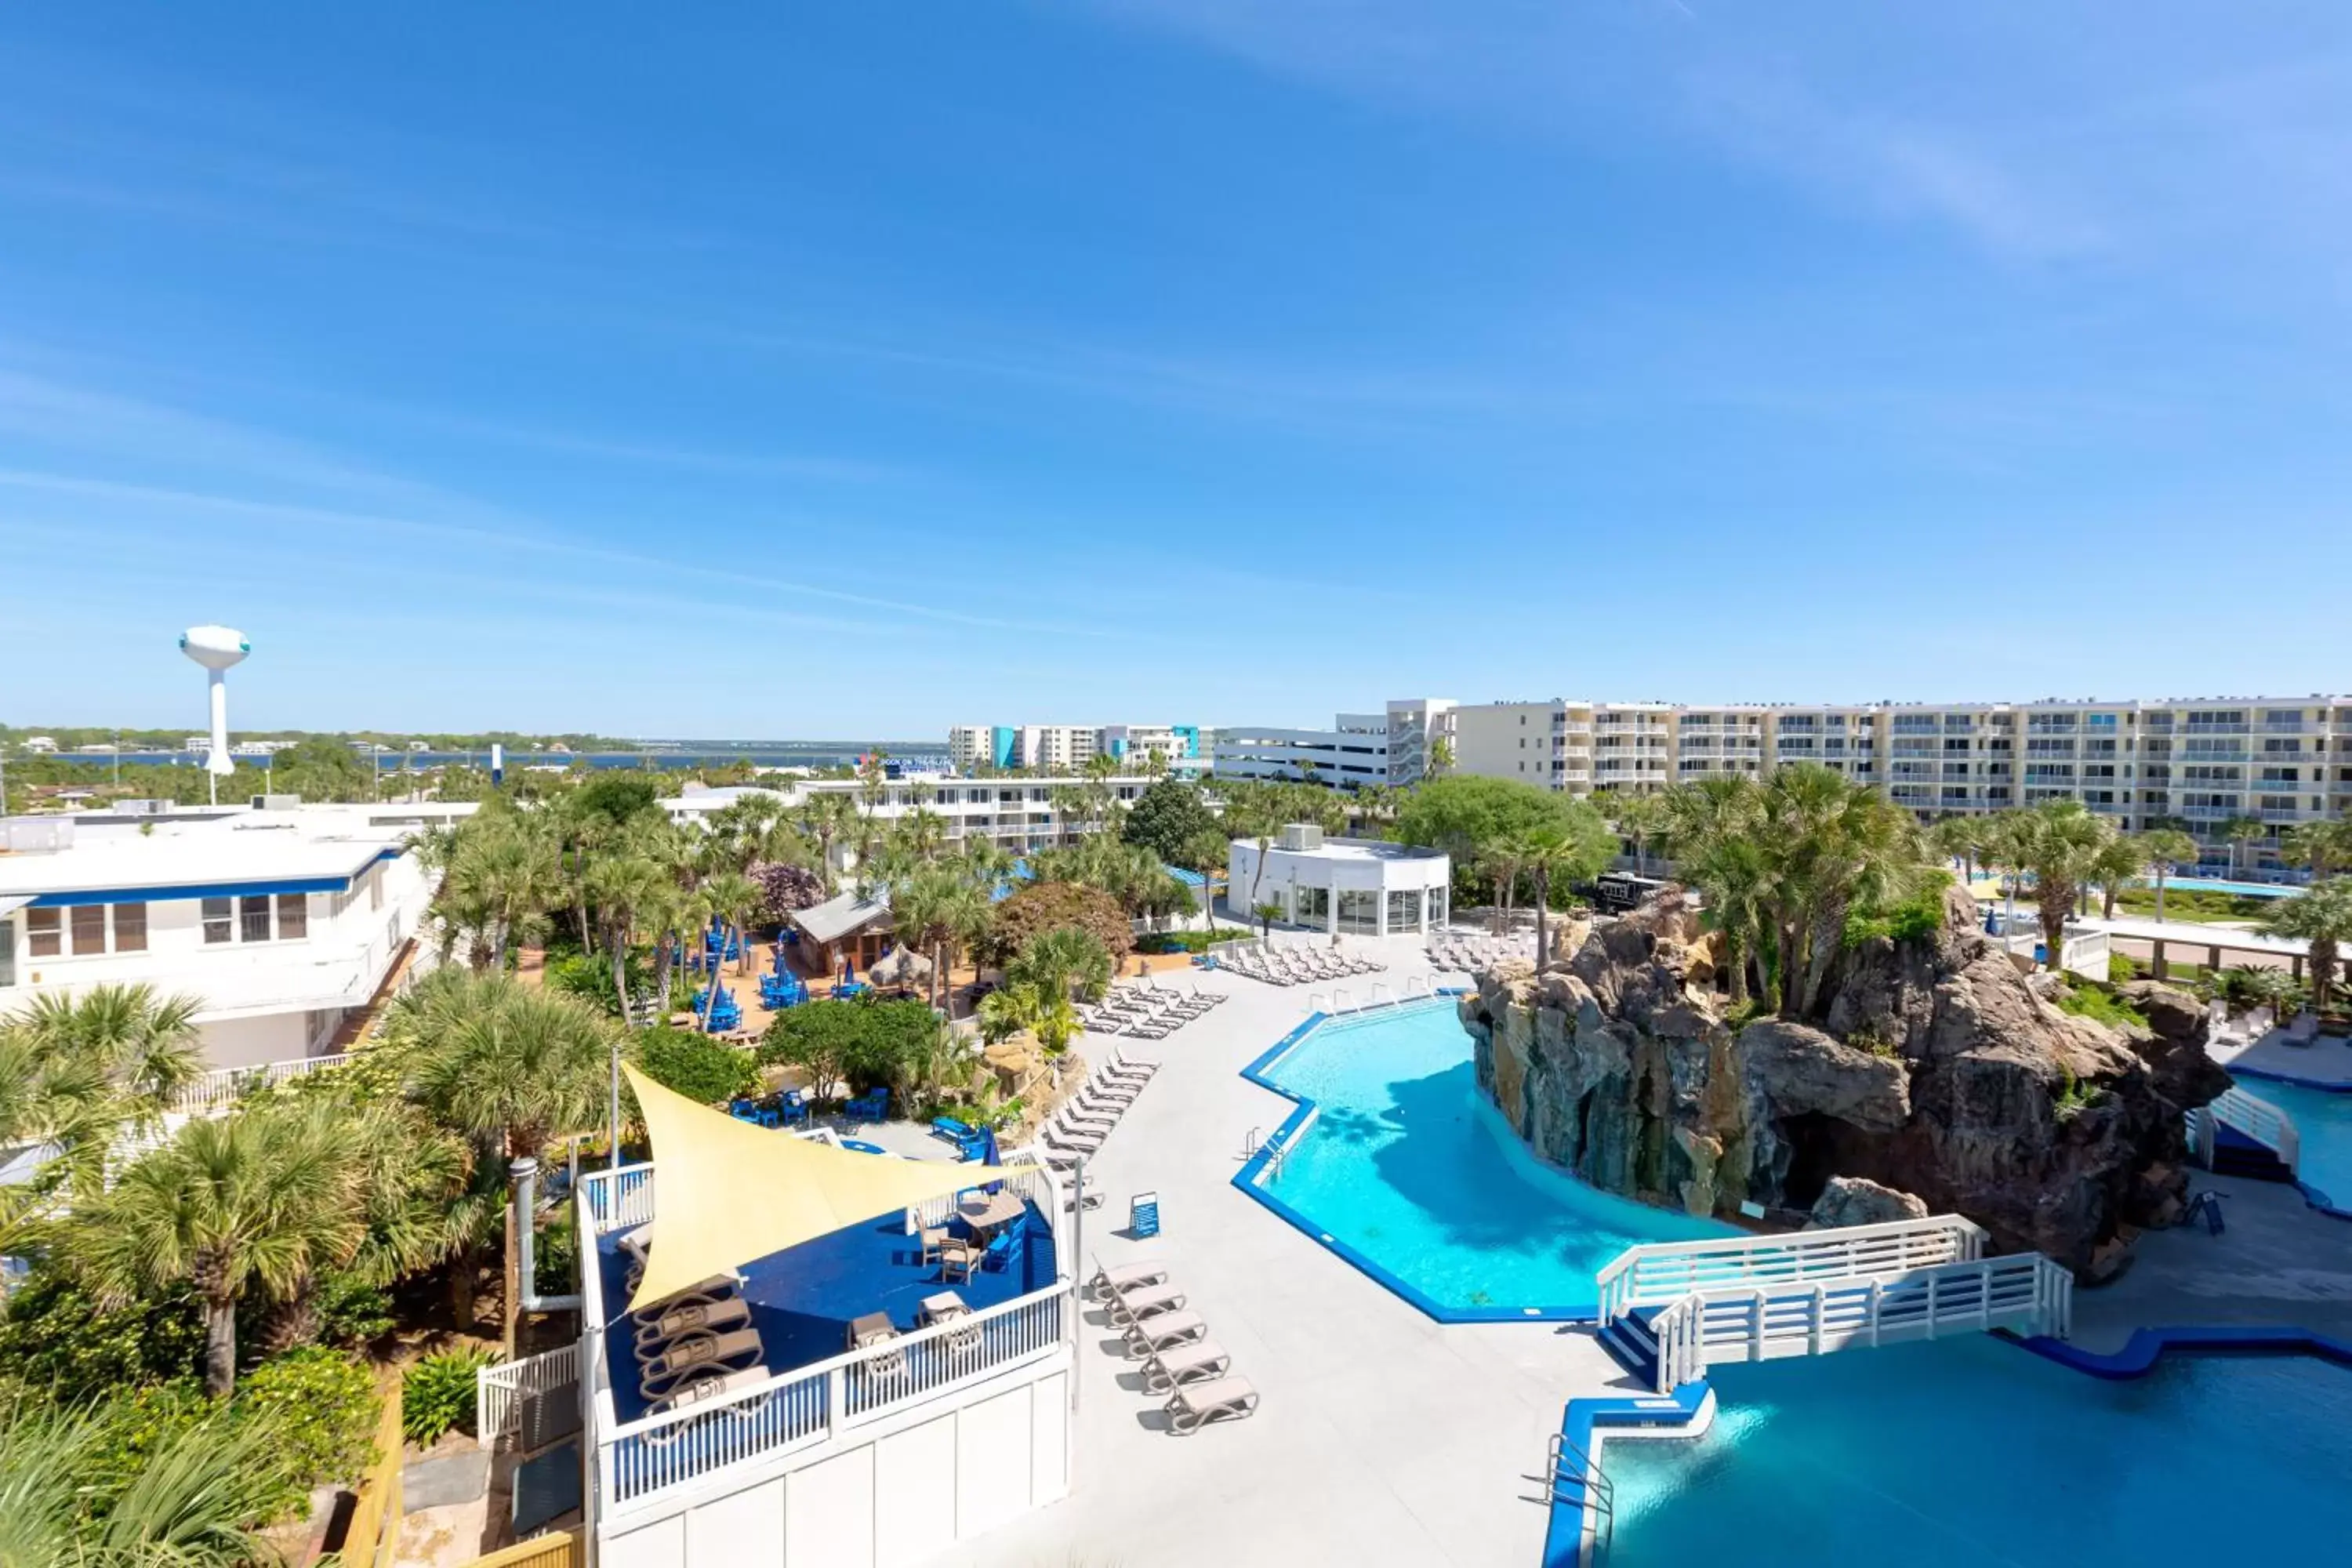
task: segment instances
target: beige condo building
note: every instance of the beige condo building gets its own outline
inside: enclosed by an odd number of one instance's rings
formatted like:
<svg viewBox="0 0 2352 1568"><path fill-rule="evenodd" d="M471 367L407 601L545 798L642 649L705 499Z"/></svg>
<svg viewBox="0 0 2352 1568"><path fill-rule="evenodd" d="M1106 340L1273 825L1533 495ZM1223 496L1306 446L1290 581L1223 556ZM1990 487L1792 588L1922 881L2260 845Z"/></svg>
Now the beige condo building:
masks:
<svg viewBox="0 0 2352 1568"><path fill-rule="evenodd" d="M1785 762L1815 762L1881 789L1925 820L2072 797L2134 831L2178 821L2198 839L2209 863L2278 868L2278 834L2294 824L2343 816L2352 806L2352 697L2315 697L2007 703L1707 706L1561 700L1459 705L1451 711L1456 772L1521 779L1577 795L1605 789L1646 792L1715 773L1760 773ZM2262 824L2263 837L2237 844L2227 830L2240 820Z"/></svg>

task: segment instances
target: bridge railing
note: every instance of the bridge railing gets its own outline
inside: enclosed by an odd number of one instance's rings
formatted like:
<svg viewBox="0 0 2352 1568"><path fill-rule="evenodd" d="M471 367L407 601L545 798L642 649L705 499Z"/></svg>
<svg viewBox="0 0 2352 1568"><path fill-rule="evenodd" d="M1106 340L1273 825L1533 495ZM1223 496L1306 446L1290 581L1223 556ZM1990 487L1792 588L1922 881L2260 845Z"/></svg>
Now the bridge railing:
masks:
<svg viewBox="0 0 2352 1568"><path fill-rule="evenodd" d="M1769 1237L1738 1237L1711 1241L1643 1244L1627 1249L1597 1275L1601 1319L1605 1322L1641 1306L1664 1305L1696 1291L1729 1288L1741 1289L1897 1273L1982 1257L1988 1233L1963 1216L1949 1215Z"/></svg>

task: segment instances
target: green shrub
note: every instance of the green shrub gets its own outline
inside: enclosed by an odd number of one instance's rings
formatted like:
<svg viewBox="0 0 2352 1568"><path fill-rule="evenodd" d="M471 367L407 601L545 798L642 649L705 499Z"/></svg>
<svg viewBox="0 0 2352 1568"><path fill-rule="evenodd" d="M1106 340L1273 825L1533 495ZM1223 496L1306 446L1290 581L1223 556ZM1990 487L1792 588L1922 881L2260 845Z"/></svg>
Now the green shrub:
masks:
<svg viewBox="0 0 2352 1568"><path fill-rule="evenodd" d="M542 983L547 989L573 996L597 1005L611 1017L621 1016L608 955L573 953L562 956L549 955L542 972ZM646 954L634 950L627 956L625 966L632 996L642 998L651 988L651 965Z"/></svg>
<svg viewBox="0 0 2352 1568"><path fill-rule="evenodd" d="M2056 1005L2067 1013L2114 1026L2131 1025L2145 1026L2147 1021L2143 1014L2105 988L2092 983L2079 981L2070 985L2056 997Z"/></svg>
<svg viewBox="0 0 2352 1568"><path fill-rule="evenodd" d="M1930 939L1943 929L1945 892L1952 879L1948 873L1935 872L1916 893L1892 904L1862 908L1848 912L1843 932L1843 946L1851 949L1874 937L1884 937L1899 943Z"/></svg>
<svg viewBox="0 0 2352 1568"><path fill-rule="evenodd" d="M1136 939L1136 951L1139 952L1163 954L1181 952L1198 954L1207 952L1213 945L1229 942L1254 939L1257 933L1248 929L1230 927L1220 927L1207 931L1185 931L1146 934Z"/></svg>
<svg viewBox="0 0 2352 1568"><path fill-rule="evenodd" d="M2118 984L2130 983L2141 977L2143 972L2142 967L2137 962L2119 952L2111 952L2108 963L2108 980L2110 984Z"/></svg>
<svg viewBox="0 0 2352 1568"><path fill-rule="evenodd" d="M367 1466L380 1402L374 1381L367 1368L349 1355L315 1345L292 1351L262 1363L240 1380L231 1408L239 1420L266 1420L273 1425L275 1445L287 1459L300 1492L324 1481L352 1482Z"/></svg>
<svg viewBox="0 0 2352 1568"><path fill-rule="evenodd" d="M205 1341L201 1319L188 1295L179 1291L161 1301L110 1310L102 1309L57 1270L39 1268L10 1296L0 1321L0 1373L61 1404L80 1404L139 1385L191 1375L200 1363Z"/></svg>
<svg viewBox="0 0 2352 1568"><path fill-rule="evenodd" d="M715 1104L751 1091L760 1080L751 1056L742 1049L724 1045L694 1031L663 1026L642 1031L636 1037L636 1061L644 1072L657 1082L700 1104Z"/></svg>
<svg viewBox="0 0 2352 1568"><path fill-rule="evenodd" d="M473 1434L476 1430L478 1373L497 1361L495 1354L485 1349L470 1347L429 1354L409 1367L403 1384L403 1429L409 1441L427 1447L453 1429Z"/></svg>
<svg viewBox="0 0 2352 1568"><path fill-rule="evenodd" d="M876 1000L869 997L848 1001L823 999L788 1008L773 1019L758 1050L762 1064L786 1064L805 1068L819 1085L844 1079L858 1089L878 1085L901 1086L919 1077L917 1064L936 1047L941 1025L926 1004L914 1000Z"/></svg>
<svg viewBox="0 0 2352 1568"><path fill-rule="evenodd" d="M538 1230L534 1245L534 1272L541 1293L563 1293L579 1277L578 1240L572 1205L566 1205Z"/></svg>

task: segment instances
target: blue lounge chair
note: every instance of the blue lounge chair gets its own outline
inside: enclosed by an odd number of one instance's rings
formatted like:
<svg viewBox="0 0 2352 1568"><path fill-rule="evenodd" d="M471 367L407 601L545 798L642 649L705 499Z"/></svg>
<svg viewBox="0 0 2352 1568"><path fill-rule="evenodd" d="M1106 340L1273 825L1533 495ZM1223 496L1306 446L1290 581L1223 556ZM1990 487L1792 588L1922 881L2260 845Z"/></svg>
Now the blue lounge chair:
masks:
<svg viewBox="0 0 2352 1568"><path fill-rule="evenodd" d="M977 1130L953 1117L941 1116L934 1119L930 1128L932 1134L954 1144L980 1136Z"/></svg>

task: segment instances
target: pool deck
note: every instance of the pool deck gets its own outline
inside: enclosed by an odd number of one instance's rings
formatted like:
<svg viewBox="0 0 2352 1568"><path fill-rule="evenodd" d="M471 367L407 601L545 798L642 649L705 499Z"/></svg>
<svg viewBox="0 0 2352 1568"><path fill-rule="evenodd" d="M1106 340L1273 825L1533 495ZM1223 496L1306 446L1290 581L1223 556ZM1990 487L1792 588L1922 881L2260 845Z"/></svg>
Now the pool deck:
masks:
<svg viewBox="0 0 2352 1568"><path fill-rule="evenodd" d="M1130 1052L1165 1064L1088 1171L1108 1201L1087 1216L1083 1249L1106 1260L1160 1258L1263 1400L1256 1415L1177 1438L1162 1429L1159 1400L1144 1394L1094 1308L1081 1329L1073 1495L941 1558L957 1564L1195 1564L1206 1563L1530 1563L1539 1561L1547 1522L1543 1465L1568 1397L1637 1392L1586 1331L1540 1324L1439 1326L1230 1185L1248 1130L1272 1131L1291 1110L1288 1100L1241 1079L1240 1069L1304 1018L1310 986L1288 987L1199 971L1202 986L1234 999L1161 1042L1129 1042ZM1417 942L1350 939L1348 949L1386 959L1389 991L1430 971ZM1122 1237L1129 1194L1157 1191L1164 1231L1142 1244ZM1370 979L1347 985L1361 997Z"/></svg>
<svg viewBox="0 0 2352 1568"><path fill-rule="evenodd" d="M2221 1193L2226 1230L2215 1237L2201 1223L2146 1233L2137 1241L2132 1267L2112 1285L2075 1291L2073 1340L2085 1349L2107 1352L2122 1348L2135 1328L2186 1326L2293 1326L2340 1339L2352 1339L2352 1226L2315 1211L2293 1185L2198 1172L2191 1186Z"/></svg>
<svg viewBox="0 0 2352 1568"><path fill-rule="evenodd" d="M1174 1437L1097 1310L1088 1307L1082 1327L1072 1496L939 1558L969 1568L1282 1562L1478 1565L1540 1563L1548 1518L1541 1471L1567 1400L1644 1395L1582 1329L1547 1324L1439 1325L1232 1186L1246 1133L1278 1127L1291 1102L1242 1079L1241 1069L1303 1020L1313 986L1276 987L1229 974L1195 971L1201 986L1233 999L1161 1042L1081 1039L1090 1057L1117 1045L1163 1067L1087 1171L1108 1202L1087 1215L1078 1264L1161 1258L1263 1401L1255 1416ZM2198 1175L2225 1194L2225 1235L2182 1228L2143 1237L2134 1268L2114 1286L2076 1295L2076 1342L2094 1352L2119 1350L2138 1326L2289 1324L2352 1338L2352 1228L2313 1212L2292 1187ZM1347 946L1391 963L1379 979L1396 995L1412 975L1458 984L1463 976L1432 974L1418 942L1351 939ZM1145 1243L1124 1237L1129 1194L1157 1193L1163 1234ZM2303 1064L2336 1047L2278 1048Z"/></svg>
<svg viewBox="0 0 2352 1568"><path fill-rule="evenodd" d="M2210 1055L2227 1068L2247 1069L2325 1086L2352 1086L2352 1041L2326 1037L2298 1045L2288 1043L2284 1031L2274 1028L2258 1039L2243 1045L2209 1047ZM2247 1091L2260 1097L2260 1083L2248 1082Z"/></svg>

